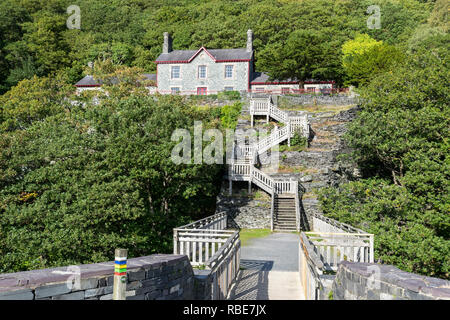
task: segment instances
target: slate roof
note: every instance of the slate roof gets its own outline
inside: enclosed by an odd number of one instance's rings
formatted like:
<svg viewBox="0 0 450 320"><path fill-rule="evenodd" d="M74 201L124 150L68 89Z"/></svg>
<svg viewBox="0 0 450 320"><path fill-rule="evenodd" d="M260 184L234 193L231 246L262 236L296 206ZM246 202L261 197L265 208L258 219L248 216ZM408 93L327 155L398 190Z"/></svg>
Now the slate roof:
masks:
<svg viewBox="0 0 450 320"><path fill-rule="evenodd" d="M79 87L88 86L99 86L102 84L101 80L97 80L92 77L93 76L87 75L89 76L86 76L76 83L75 86L81 86Z"/></svg>
<svg viewBox="0 0 450 320"><path fill-rule="evenodd" d="M156 81L156 74L143 74L143 75L146 79L147 80L152 80Z"/></svg>
<svg viewBox="0 0 450 320"><path fill-rule="evenodd" d="M311 84L328 83L335 83L335 81L333 80L321 80L311 79L307 79L303 82L306 84Z"/></svg>
<svg viewBox="0 0 450 320"><path fill-rule="evenodd" d="M277 79L270 81L269 80L270 76L266 73L262 72L254 72L253 75L251 82L252 83L267 83L265 82L274 83L281 83L292 82L296 83L300 82L296 79L290 79L292 78L287 79L277 80Z"/></svg>
<svg viewBox="0 0 450 320"><path fill-rule="evenodd" d="M253 53L248 51L244 48L238 49L210 49L202 48L198 50L175 50L170 52L166 54L162 54L156 59L156 63L161 62L187 62L203 49L207 51L215 60L251 60Z"/></svg>
<svg viewBox="0 0 450 320"><path fill-rule="evenodd" d="M103 81L95 79L92 76L88 75L87 75L75 84L75 86L80 87L88 87L101 86ZM147 80L152 80L156 81L156 74L143 74L143 75L146 79ZM112 82L116 82L118 81L114 81Z"/></svg>

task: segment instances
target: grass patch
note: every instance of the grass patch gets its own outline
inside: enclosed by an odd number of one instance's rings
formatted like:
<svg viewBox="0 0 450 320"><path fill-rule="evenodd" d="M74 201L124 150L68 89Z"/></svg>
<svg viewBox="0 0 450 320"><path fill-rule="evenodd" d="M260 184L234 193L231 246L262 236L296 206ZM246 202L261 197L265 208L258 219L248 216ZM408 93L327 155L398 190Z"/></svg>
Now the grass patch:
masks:
<svg viewBox="0 0 450 320"><path fill-rule="evenodd" d="M283 173L307 173L312 170L302 166L289 166L281 164L280 166L279 164L278 172Z"/></svg>
<svg viewBox="0 0 450 320"><path fill-rule="evenodd" d="M241 245L244 246L248 245L250 241L257 238L261 238L269 236L271 233L270 229L241 229L240 231L240 235Z"/></svg>
<svg viewBox="0 0 450 320"><path fill-rule="evenodd" d="M286 151L290 152L295 151L299 152L304 150L308 148L307 147L303 145L291 145L290 147L287 145L279 145L279 152L286 152Z"/></svg>

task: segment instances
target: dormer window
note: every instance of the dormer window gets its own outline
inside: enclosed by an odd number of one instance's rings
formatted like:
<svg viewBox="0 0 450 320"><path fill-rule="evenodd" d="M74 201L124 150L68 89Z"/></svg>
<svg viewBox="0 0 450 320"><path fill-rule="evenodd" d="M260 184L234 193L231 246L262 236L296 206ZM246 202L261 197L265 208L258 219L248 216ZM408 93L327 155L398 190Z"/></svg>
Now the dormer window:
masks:
<svg viewBox="0 0 450 320"><path fill-rule="evenodd" d="M171 69L171 79L179 79L181 78L180 71L180 66L172 66Z"/></svg>
<svg viewBox="0 0 450 320"><path fill-rule="evenodd" d="M206 79L207 75L207 67L205 65L202 65L198 66L198 78L201 79Z"/></svg>

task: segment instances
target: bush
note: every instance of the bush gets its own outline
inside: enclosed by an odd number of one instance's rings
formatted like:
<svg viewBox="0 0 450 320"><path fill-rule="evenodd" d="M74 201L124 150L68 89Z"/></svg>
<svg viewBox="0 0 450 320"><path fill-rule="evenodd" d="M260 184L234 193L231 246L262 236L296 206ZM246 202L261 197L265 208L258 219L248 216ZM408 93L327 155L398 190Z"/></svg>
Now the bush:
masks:
<svg viewBox="0 0 450 320"><path fill-rule="evenodd" d="M300 130L296 130L294 134L290 141L291 141L291 146L300 146L302 147L307 146L307 138L302 135Z"/></svg>
<svg viewBox="0 0 450 320"><path fill-rule="evenodd" d="M234 129L236 128L237 120L241 112L242 104L241 102L237 102L232 105L227 105L222 107L221 110L221 120L222 126L223 128Z"/></svg>
<svg viewBox="0 0 450 320"><path fill-rule="evenodd" d="M241 95L239 91L223 91L218 93L218 99L231 100L239 100L241 99Z"/></svg>

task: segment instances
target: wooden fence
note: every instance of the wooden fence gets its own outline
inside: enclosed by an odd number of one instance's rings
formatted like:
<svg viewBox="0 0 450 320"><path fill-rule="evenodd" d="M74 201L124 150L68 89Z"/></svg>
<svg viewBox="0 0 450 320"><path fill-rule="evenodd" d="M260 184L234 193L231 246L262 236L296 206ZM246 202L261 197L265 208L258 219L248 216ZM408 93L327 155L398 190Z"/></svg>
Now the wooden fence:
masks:
<svg viewBox="0 0 450 320"><path fill-rule="evenodd" d="M313 213L311 214L312 222L312 230L318 232L333 233L358 233L367 234L362 230L349 225L324 216Z"/></svg>
<svg viewBox="0 0 450 320"><path fill-rule="evenodd" d="M338 263L343 260L359 262L373 263L373 234L349 233L329 233L305 232L305 234L312 245L316 254L318 255L327 271L337 271Z"/></svg>
<svg viewBox="0 0 450 320"><path fill-rule="evenodd" d="M318 291L323 289L322 276L327 273L333 273L337 271L338 263L344 260L356 262L374 263L374 235L370 234L346 224L341 223L336 220L313 214L313 231L309 232L301 232L300 237L299 268L302 287L307 300L314 300L318 299Z"/></svg>
<svg viewBox="0 0 450 320"><path fill-rule="evenodd" d="M229 292L231 285L236 278L239 271L240 261L240 246L239 231L235 230L225 230L227 227L227 217L226 213L219 213L175 229L173 230L174 234L174 254L187 255L190 261L192 266L204 268L211 271L212 284L211 291L211 299L216 300L225 299Z"/></svg>
<svg viewBox="0 0 450 320"><path fill-rule="evenodd" d="M212 300L221 300L226 299L230 291L231 286L238 274L240 267L240 250L241 244L239 236L239 231L235 231L220 248L206 263L206 267L211 270L211 274L213 278L211 296L212 294Z"/></svg>

